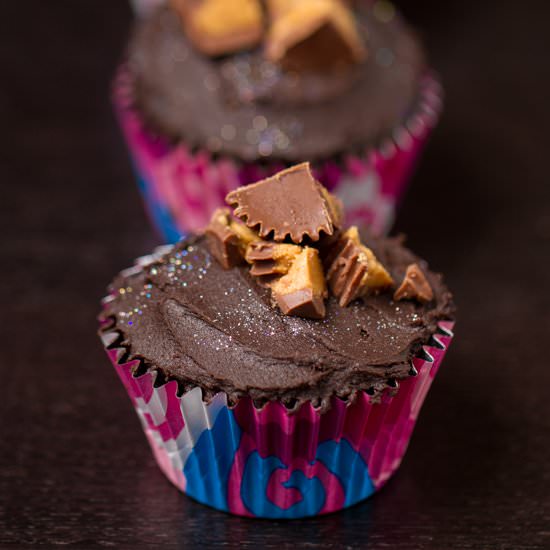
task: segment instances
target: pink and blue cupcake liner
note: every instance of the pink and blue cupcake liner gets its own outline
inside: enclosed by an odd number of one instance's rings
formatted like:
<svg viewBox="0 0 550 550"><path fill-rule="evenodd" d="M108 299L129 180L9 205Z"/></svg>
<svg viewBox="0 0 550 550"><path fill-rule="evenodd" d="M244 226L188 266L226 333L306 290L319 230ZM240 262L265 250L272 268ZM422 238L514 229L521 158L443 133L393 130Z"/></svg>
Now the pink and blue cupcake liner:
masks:
<svg viewBox="0 0 550 550"><path fill-rule="evenodd" d="M323 413L309 402L292 411L279 402L270 402L258 409L250 398L244 396L231 405L225 393L219 393L206 403L200 386L179 395L177 381L159 382L155 370L141 373L139 360L126 361L126 349L116 346L120 335L106 328L101 332L106 351L134 406L159 467L176 487L197 501L222 511L248 517L288 519L331 513L353 505L371 495L385 484L401 463L423 402L453 337L453 322L439 322L437 332L411 363L411 375L386 391L379 400L373 401L368 392L360 392L352 403L333 396L330 409Z"/></svg>
<svg viewBox="0 0 550 550"><path fill-rule="evenodd" d="M155 134L148 128L139 112L134 108L132 78L126 67L122 65L115 80L113 99L117 116L128 146L142 194L152 222L166 242L174 242L183 235L201 230L207 225L213 210L223 205L226 194L234 188L262 179L286 167L280 162L245 163L234 158L194 149L183 143L171 144L164 138ZM376 147L364 150L361 154L345 155L337 159L313 164L316 176L328 189L342 199L347 215L347 223L362 226L369 226L374 233L385 234L392 225L398 204L405 191L408 178L438 118L442 102L441 86L434 74L427 74L422 81L417 106L400 127L396 128L392 135Z"/></svg>

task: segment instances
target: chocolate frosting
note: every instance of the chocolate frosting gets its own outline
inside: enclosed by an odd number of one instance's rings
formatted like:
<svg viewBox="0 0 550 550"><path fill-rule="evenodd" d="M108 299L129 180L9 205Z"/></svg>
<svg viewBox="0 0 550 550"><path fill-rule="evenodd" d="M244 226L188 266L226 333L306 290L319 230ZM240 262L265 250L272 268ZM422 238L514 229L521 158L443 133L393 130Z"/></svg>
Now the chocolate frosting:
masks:
<svg viewBox="0 0 550 550"><path fill-rule="evenodd" d="M248 160L264 157L290 162L306 158L317 160L375 145L388 136L415 110L420 89L419 82L425 68L423 53L415 37L396 15L390 22L379 21L370 7L363 7L358 19L369 54L365 62L350 68L312 73L285 72L265 58L261 49L214 59L197 52L186 38L177 15L166 7L138 24L129 51L129 69L133 78L135 103L152 129L173 140L183 140L190 145Z"/></svg>
<svg viewBox="0 0 550 550"><path fill-rule="evenodd" d="M436 331L438 321L452 318L454 310L452 299L440 276L429 271L426 265L400 244L397 239L365 240L397 281L401 281L409 264L416 262L422 267L434 291L434 300L426 305L411 301L394 302L390 293L360 298L343 309L332 296L327 300L327 316L320 321L286 316L270 303L269 291L259 285L246 266L226 270L211 257L203 236L182 241L160 259L140 269L121 274L111 286L111 299L106 305L101 317L109 322L103 330L120 333L116 344L127 348L127 359L141 359L142 367L156 369L163 379L177 379L181 391L200 385L208 398L220 390L226 392L231 402L244 395L250 395L259 405L267 400L280 400L292 408L307 400L323 408L328 407L332 395L352 400L359 390L369 391L376 399L386 387L396 387L395 381L411 375L411 360Z"/></svg>

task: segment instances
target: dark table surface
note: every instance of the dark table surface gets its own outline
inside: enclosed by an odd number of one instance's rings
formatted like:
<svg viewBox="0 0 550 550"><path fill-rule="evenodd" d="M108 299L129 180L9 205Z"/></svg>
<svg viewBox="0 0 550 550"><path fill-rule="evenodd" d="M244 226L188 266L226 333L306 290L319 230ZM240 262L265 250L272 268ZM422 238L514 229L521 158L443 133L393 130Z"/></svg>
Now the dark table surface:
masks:
<svg viewBox="0 0 550 550"><path fill-rule="evenodd" d="M396 477L375 497L345 512L319 519L282 523L238 519L204 508L178 493L158 471L132 408L96 337L95 317L104 288L114 274L158 243L144 216L127 157L108 102L108 84L127 36L132 14L123 0L35 0L3 3L0 24L1 281L0 544L2 548L46 545L145 547L241 546L245 548L323 547L416 548L550 548L550 364L542 349L550 337L550 184L548 172L550 138L549 2L493 1L401 2L408 16L419 27L447 89L446 111L403 205L396 230L407 232L413 247L446 275L460 309L457 337L424 408L406 458Z"/></svg>

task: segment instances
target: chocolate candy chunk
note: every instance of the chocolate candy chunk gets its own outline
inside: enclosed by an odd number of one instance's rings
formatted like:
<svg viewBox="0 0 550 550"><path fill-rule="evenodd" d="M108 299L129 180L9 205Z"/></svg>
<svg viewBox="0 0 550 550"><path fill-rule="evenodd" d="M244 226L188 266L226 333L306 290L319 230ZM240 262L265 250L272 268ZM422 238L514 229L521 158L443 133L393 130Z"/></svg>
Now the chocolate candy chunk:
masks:
<svg viewBox="0 0 550 550"><path fill-rule="evenodd" d="M246 248L249 243L258 238L257 235L241 223L231 219L230 212L228 208L219 208L213 214L211 220L205 231L209 248L211 253L222 266L227 269L244 263L244 257Z"/></svg>
<svg viewBox="0 0 550 550"><path fill-rule="evenodd" d="M342 227L344 216L344 209L342 201L337 197L329 192L325 187L321 185L321 189L329 211L330 218L335 229Z"/></svg>
<svg viewBox="0 0 550 550"><path fill-rule="evenodd" d="M399 287L394 294L394 300L415 299L422 303L430 302L434 297L432 289L420 267L415 263L408 265L404 279Z"/></svg>
<svg viewBox="0 0 550 550"><path fill-rule="evenodd" d="M311 288L297 290L286 294L274 294L278 306L285 315L304 317L302 318L320 319L324 318L326 314L326 310L323 298L317 294L316 295Z"/></svg>
<svg viewBox="0 0 550 550"><path fill-rule="evenodd" d="M267 4L273 22L266 38L266 57L272 61L280 64L286 71L322 71L352 65L363 61L366 56L366 50L361 38L352 11L340 0L272 0Z"/></svg>
<svg viewBox="0 0 550 550"><path fill-rule="evenodd" d="M346 240L345 244L332 263L327 273L327 279L332 294L338 298L340 306L345 307L353 300L362 294L366 288L366 283L368 267L366 256L358 245L354 244L351 240Z"/></svg>
<svg viewBox="0 0 550 550"><path fill-rule="evenodd" d="M351 226L344 234L344 236L350 239L356 244L360 246L362 251L365 255L367 260L368 268L366 283L366 294L378 293L391 287L394 283L394 282L391 276L385 268L378 260L372 250L361 243L358 230L356 226Z"/></svg>
<svg viewBox="0 0 550 550"><path fill-rule="evenodd" d="M246 261L252 264L250 273L255 276L261 276L284 275L288 272L293 262L303 249L297 245L260 241L254 241L248 246L245 256Z"/></svg>
<svg viewBox="0 0 550 550"><path fill-rule="evenodd" d="M171 0L171 4L181 16L185 32L198 50L210 56L217 56L251 48L257 45L262 39L264 26L262 9L259 0Z"/></svg>
<svg viewBox="0 0 550 550"><path fill-rule="evenodd" d="M352 226L346 231L327 254L325 260L325 264L328 268L327 277L331 291L339 300L339 304L343 307L347 306L350 302L360 296L381 292L393 285L393 280L388 272L378 260L372 251L361 243L358 231L356 226Z"/></svg>
<svg viewBox="0 0 550 550"><path fill-rule="evenodd" d="M260 182L236 189L227 195L226 202L235 207L234 214L244 220L248 227L259 228L259 237L266 238L273 234L272 239L278 242L284 241L289 236L294 243L300 244L306 236L315 241L319 240L321 232L331 236L341 223L341 214L339 204L312 175L309 163L303 163L282 171L275 175Z"/></svg>
<svg viewBox="0 0 550 550"><path fill-rule="evenodd" d="M292 315L316 319L324 318L326 312L324 300L327 296L326 284L320 259L317 250L309 247L304 247L292 263L287 274L277 279L270 284L274 300L285 315Z"/></svg>

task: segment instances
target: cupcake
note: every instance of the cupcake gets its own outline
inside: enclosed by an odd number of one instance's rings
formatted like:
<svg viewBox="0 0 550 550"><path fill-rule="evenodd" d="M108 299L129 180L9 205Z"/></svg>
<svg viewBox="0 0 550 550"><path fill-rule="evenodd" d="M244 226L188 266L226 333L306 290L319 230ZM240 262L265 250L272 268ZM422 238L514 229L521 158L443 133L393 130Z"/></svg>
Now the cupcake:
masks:
<svg viewBox="0 0 550 550"><path fill-rule="evenodd" d="M403 246L401 239L372 237L345 225L341 203L314 179L309 164L302 164L230 193L226 199L234 209L216 209L204 233L193 235L139 260L114 280L100 316L100 334L107 352L132 401L160 468L179 489L203 504L239 515L272 518L296 518L334 512L366 498L385 484L402 460L421 406L453 335L453 300L441 277L429 270L427 264Z"/></svg>
<svg viewBox="0 0 550 550"><path fill-rule="evenodd" d="M317 179L345 203L348 223L369 226L374 233L382 234L390 227L398 200L403 193L407 177L436 120L440 104L440 86L428 69L421 45L388 1L346 3L339 0L235 0L229 3L222 0L174 0L157 8L137 22L124 64L119 68L114 87L114 103L152 219L168 241L174 242L180 235L203 229L228 192L237 187L269 176L306 158L310 159Z"/></svg>

